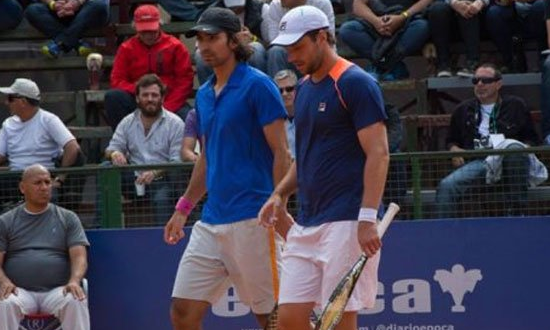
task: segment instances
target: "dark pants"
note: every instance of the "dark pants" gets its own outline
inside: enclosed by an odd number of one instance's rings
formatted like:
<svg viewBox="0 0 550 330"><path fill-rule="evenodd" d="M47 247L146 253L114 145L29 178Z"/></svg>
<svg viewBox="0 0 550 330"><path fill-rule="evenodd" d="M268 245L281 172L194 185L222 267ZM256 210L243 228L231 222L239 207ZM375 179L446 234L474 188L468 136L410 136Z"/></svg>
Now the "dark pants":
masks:
<svg viewBox="0 0 550 330"><path fill-rule="evenodd" d="M544 0L537 0L530 4L516 4L515 8L511 6L490 5L487 9L486 14L486 20L487 28L491 38L502 55L505 65L509 66L513 66L514 46L513 36L518 35L523 38L534 39L538 42L539 48L542 50L547 48L545 23L544 14Z"/></svg>
<svg viewBox="0 0 550 330"><path fill-rule="evenodd" d="M25 12L25 17L34 27L59 44L61 44L64 51L68 51L78 46L78 43L85 31L89 29L102 27L108 23L109 15L109 7L107 3L101 0L88 0L82 6L78 12L73 16L65 18L60 18L43 3L34 3L28 6Z"/></svg>
<svg viewBox="0 0 550 330"><path fill-rule="evenodd" d="M21 21L23 17L23 9L17 0L2 0L0 3L0 31L14 29L18 26Z"/></svg>
<svg viewBox="0 0 550 330"><path fill-rule="evenodd" d="M452 41L458 39L456 35L459 34L461 39L465 44L466 48L466 58L469 63L478 62L480 56L479 52L480 40L480 25L481 13L469 19L463 17L452 9L450 5L442 1L436 1L429 7L428 18L431 34L437 52L438 68L450 68L450 46Z"/></svg>

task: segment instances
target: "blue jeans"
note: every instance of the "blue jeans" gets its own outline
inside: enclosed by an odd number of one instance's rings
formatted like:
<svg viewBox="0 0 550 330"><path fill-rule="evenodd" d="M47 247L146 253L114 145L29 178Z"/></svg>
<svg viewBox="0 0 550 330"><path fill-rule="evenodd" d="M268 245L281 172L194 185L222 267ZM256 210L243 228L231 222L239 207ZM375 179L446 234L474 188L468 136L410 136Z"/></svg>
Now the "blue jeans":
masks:
<svg viewBox="0 0 550 330"><path fill-rule="evenodd" d="M102 0L88 0L82 6L78 12L72 17L62 18L57 17L56 14L49 10L48 6L43 3L33 3L26 8L25 12L25 16L30 23L37 29L56 42L61 45L64 51L69 51L77 47L80 40L85 31L95 28L99 28L106 25L109 19L109 3Z"/></svg>
<svg viewBox="0 0 550 330"><path fill-rule="evenodd" d="M545 23L544 16L544 0L537 0L531 4L517 4L515 9L511 6L490 5L487 9L485 18L488 31L491 38L502 55L505 65L511 65L514 50L512 36L516 33L520 33L523 38L535 39L538 43L541 50L547 48Z"/></svg>
<svg viewBox="0 0 550 330"><path fill-rule="evenodd" d="M276 73L282 70L292 68L288 60L288 56L285 48L281 46L275 45L270 47L267 51L267 72L270 77L274 77Z"/></svg>
<svg viewBox="0 0 550 330"><path fill-rule="evenodd" d="M0 31L8 30L16 28L21 21L23 17L23 9L17 0L2 0L0 3Z"/></svg>
<svg viewBox="0 0 550 330"><path fill-rule="evenodd" d="M257 42L253 42L248 45L253 49L253 53L248 60L249 64L254 67L261 71L266 72L266 51L264 47L261 43ZM201 85L213 74L212 68L206 65L202 59L199 52L197 50L194 55L198 80Z"/></svg>
<svg viewBox="0 0 550 330"><path fill-rule="evenodd" d="M454 217L456 214L457 204L465 193L467 189L482 182L486 174L486 169L483 160L480 159L471 161L460 167L448 175L441 181L437 190L436 196L437 214L440 219Z"/></svg>
<svg viewBox="0 0 550 330"><path fill-rule="evenodd" d="M153 223L157 225L164 225L172 215L175 203L176 189L174 182L174 178L169 178L170 173L166 173L164 177L158 180L156 180L145 186L145 196L137 196L136 193L135 181L136 177L134 172L126 170L121 172L121 189L124 196L131 199L149 201L154 209L154 219L148 223ZM112 166L111 161L103 161L100 166ZM97 197L96 204L100 204L101 199L98 192ZM98 212L97 216L99 217L99 211L102 207L97 207ZM147 217L151 215L143 215ZM145 217L145 219L151 219L146 217Z"/></svg>
<svg viewBox="0 0 550 330"><path fill-rule="evenodd" d="M171 15L173 20L188 21L196 21L205 9L209 7L215 0L209 0L199 7L196 6L185 0L159 0L159 2L164 9Z"/></svg>
<svg viewBox="0 0 550 330"><path fill-rule="evenodd" d="M137 107L135 96L123 90L117 89L111 89L106 92L104 103L107 121L114 131L123 118L134 111ZM192 108L186 103L175 113L184 121L188 113Z"/></svg>
<svg viewBox="0 0 550 330"><path fill-rule="evenodd" d="M468 189L475 187L484 187L487 171L483 159L477 159L469 162L452 172L441 181L437 190L436 197L436 202L437 214L440 219L446 218L457 217L456 213L458 204ZM526 196L528 172L529 161L527 156L522 154L506 155L502 163L503 168L502 171L501 181L496 184L500 185L498 190L502 192L500 199L507 206L506 215L523 214L526 210ZM511 149L518 147L513 145L508 148Z"/></svg>
<svg viewBox="0 0 550 330"><path fill-rule="evenodd" d="M541 107L542 119L541 128L544 139L546 144L550 144L550 56L548 56L544 62L542 69L541 95Z"/></svg>
<svg viewBox="0 0 550 330"><path fill-rule="evenodd" d="M372 59L371 53L376 39L368 33L364 23L354 19L343 24L339 30L339 35L342 41L361 57ZM427 20L420 18L411 20L406 29L400 37L395 46L398 49L406 56L412 55L420 51L427 41L429 37L429 29Z"/></svg>

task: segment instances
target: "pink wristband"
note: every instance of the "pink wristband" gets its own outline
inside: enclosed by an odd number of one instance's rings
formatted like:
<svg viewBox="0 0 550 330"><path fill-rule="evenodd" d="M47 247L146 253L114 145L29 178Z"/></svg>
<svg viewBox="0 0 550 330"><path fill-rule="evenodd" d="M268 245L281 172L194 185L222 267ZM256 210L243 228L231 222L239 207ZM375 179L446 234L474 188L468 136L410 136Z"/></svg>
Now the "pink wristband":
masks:
<svg viewBox="0 0 550 330"><path fill-rule="evenodd" d="M190 214L195 205L190 201L184 197L180 197L175 207L175 210L187 216Z"/></svg>

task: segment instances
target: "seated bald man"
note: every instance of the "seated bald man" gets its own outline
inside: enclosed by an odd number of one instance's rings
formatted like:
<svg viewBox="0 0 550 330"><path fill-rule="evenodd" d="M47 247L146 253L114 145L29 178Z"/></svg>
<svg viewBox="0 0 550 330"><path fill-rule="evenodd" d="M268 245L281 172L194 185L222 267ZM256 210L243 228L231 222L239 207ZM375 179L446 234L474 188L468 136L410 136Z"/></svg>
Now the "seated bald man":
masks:
<svg viewBox="0 0 550 330"><path fill-rule="evenodd" d="M87 268L87 253L86 248L89 244L80 221L75 213L51 203L52 181L50 173L44 166L36 164L26 168L23 173L19 188L24 197L24 203L1 215L0 220L0 329L17 329L24 314L43 313L53 314L60 320L63 329L78 330L90 330L90 325L87 298L80 285Z"/></svg>

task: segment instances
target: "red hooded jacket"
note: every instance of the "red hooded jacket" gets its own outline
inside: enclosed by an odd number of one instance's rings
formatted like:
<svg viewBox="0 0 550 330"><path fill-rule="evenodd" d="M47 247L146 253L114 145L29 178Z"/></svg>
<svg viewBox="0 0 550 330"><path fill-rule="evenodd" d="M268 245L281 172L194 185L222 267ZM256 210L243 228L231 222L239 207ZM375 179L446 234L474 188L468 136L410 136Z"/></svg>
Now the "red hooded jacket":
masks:
<svg viewBox="0 0 550 330"><path fill-rule="evenodd" d="M148 73L156 73L167 87L167 92L165 97L164 106L167 110L174 112L179 110L185 103L192 93L194 74L189 53L180 40L161 31L158 39L156 43L150 47L147 46L141 42L137 35L131 38L120 45L117 51L112 69L110 82L112 88L121 89L135 95L135 84L139 78Z"/></svg>

